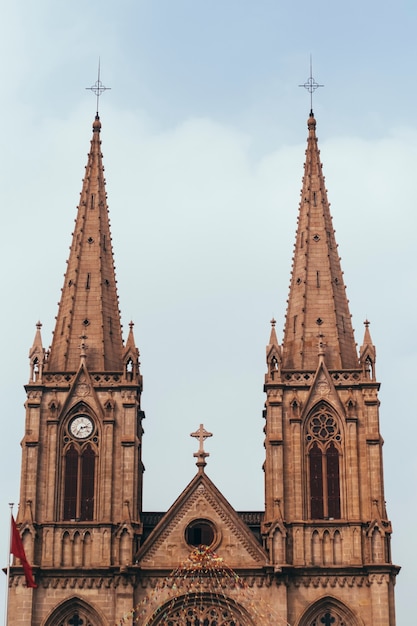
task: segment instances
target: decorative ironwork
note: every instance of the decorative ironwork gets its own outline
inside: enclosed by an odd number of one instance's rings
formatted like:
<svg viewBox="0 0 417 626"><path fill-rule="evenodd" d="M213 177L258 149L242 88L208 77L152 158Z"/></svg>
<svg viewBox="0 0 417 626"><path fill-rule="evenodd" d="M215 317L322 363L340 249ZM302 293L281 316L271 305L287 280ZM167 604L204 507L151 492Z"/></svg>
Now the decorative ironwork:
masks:
<svg viewBox="0 0 417 626"><path fill-rule="evenodd" d="M313 93L320 87L324 87L324 85L320 84L318 84L315 80L312 75L312 58L310 54L310 75L308 79L307 79L305 83L298 85L300 87L304 87L310 94L310 113L312 116L313 112L313 104L312 106L313 98Z"/></svg>
<svg viewBox="0 0 417 626"><path fill-rule="evenodd" d="M96 82L91 87L87 87L86 89L91 91L95 94L97 99L96 110L97 115L98 117L99 107L99 99L103 92L107 90L111 90L111 88L107 87L104 86L100 79L100 60L99 58L98 69L98 77Z"/></svg>

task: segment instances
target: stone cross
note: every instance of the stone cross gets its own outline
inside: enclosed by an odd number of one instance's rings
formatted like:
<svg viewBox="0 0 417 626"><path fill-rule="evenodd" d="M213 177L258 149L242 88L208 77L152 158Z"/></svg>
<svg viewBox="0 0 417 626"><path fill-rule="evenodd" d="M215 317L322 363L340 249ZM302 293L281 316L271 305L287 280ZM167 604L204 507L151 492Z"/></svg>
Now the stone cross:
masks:
<svg viewBox="0 0 417 626"><path fill-rule="evenodd" d="M210 454L204 451L204 440L213 434L205 430L203 424L200 424L199 429L195 432L189 435L198 439L199 439L199 450L193 456L197 458L196 466L200 468L201 472L206 465L205 458Z"/></svg>

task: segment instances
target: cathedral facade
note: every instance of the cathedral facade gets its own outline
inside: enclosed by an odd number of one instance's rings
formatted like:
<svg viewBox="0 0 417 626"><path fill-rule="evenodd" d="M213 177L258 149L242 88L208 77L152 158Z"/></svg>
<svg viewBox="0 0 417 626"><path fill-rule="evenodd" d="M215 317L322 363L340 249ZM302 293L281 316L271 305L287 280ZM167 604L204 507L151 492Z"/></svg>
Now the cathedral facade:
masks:
<svg viewBox="0 0 417 626"><path fill-rule="evenodd" d="M23 440L20 500L17 521L27 558L32 565L37 588L27 588L21 564L16 558L11 569L8 611L9 626L107 626L138 623L142 626L395 626L394 585L399 568L392 563L390 547L392 530L385 506L377 378L375 374L375 350L367 321L362 346L357 351L318 149L315 119L311 110L290 288L283 340L279 344L273 319L266 354L265 394L265 510L236 512L205 472L204 439L211 434L202 427L194 434L199 440L196 475L166 513L143 512L142 418L142 378L132 324L125 342L122 335L101 150L101 122L97 113L51 348L44 350L39 323L30 352L30 376L26 388L26 420Z"/></svg>

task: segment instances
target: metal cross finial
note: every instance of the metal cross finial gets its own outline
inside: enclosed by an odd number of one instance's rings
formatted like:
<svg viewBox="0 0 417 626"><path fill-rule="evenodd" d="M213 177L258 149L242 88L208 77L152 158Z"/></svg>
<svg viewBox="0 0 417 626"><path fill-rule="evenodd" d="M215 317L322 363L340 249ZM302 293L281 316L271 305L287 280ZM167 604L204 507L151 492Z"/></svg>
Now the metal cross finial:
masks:
<svg viewBox="0 0 417 626"><path fill-rule="evenodd" d="M190 434L190 436L194 437L199 439L199 450L193 456L197 458L197 462L196 464L200 469L201 472L206 465L205 458L210 454L204 451L204 440L213 434L205 430L202 423L199 428L196 432Z"/></svg>
<svg viewBox="0 0 417 626"><path fill-rule="evenodd" d="M302 87L304 87L310 94L310 111L311 115L313 112L313 108L312 104L313 98L313 94L316 89L320 87L324 87L324 85L318 84L315 80L312 75L312 58L310 54L310 75L306 82L303 84L297 86Z"/></svg>
<svg viewBox="0 0 417 626"><path fill-rule="evenodd" d="M107 90L111 90L111 88L105 87L101 81L100 78L100 60L99 58L98 69L98 78L94 85L85 89L90 90L96 95L97 99L96 111L98 117L99 105L99 99L102 93Z"/></svg>

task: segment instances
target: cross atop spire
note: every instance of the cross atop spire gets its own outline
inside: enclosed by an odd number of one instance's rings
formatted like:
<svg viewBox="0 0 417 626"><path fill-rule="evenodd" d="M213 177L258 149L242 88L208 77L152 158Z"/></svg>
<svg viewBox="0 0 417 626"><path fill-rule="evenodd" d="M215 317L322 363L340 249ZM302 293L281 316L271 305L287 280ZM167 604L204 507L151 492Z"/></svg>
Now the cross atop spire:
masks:
<svg viewBox="0 0 417 626"><path fill-rule="evenodd" d="M96 82L90 87L89 87L85 89L90 90L95 94L97 99L96 108L96 112L97 118L99 115L99 99L103 92L107 90L111 90L111 88L105 87L101 81L100 78L100 59L99 57L98 68L98 77Z"/></svg>
<svg viewBox="0 0 417 626"><path fill-rule="evenodd" d="M210 454L204 451L204 440L213 434L205 430L203 424L200 424L199 429L195 432L190 434L190 436L199 439L199 450L193 456L197 458L196 464L200 472L204 471L206 464L205 458Z"/></svg>
<svg viewBox="0 0 417 626"><path fill-rule="evenodd" d="M312 55L310 55L310 75L306 82L303 84L297 85L300 87L304 87L310 94L310 115L313 115L313 107L312 103L313 101L313 94L317 88L322 87L324 87L324 85L318 84L315 80L312 75Z"/></svg>

